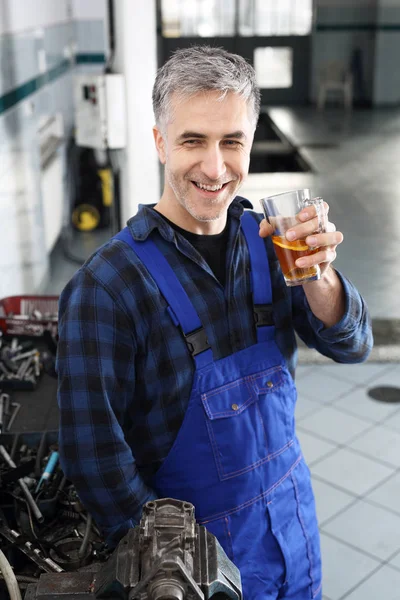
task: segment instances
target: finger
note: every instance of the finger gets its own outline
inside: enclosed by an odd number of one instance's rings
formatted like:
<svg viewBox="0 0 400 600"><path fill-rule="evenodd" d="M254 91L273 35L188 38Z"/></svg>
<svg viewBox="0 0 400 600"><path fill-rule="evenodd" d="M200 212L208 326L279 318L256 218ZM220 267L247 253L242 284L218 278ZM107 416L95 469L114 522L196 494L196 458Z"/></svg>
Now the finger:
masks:
<svg viewBox="0 0 400 600"><path fill-rule="evenodd" d="M300 211L297 216L298 220L302 221L303 222L315 217L318 217L318 213L317 208L313 205L311 204ZM328 215L330 208L328 204L324 200L323 204L324 208L324 212L326 216Z"/></svg>
<svg viewBox="0 0 400 600"><path fill-rule="evenodd" d="M319 229L319 225L317 217L314 218L306 222L293 227L289 229L286 233L286 238L290 241L297 239L305 239L308 235L317 233ZM334 223L328 221L326 228L325 233L331 233L336 232L336 227ZM341 243L343 240L343 234L341 234L338 239L338 241L333 240L332 242L328 242L323 244L324 245Z"/></svg>
<svg viewBox="0 0 400 600"><path fill-rule="evenodd" d="M336 259L336 254L335 247L327 247L319 251L314 254L297 259L295 264L299 267L311 267L320 264L325 263L329 264Z"/></svg>
<svg viewBox="0 0 400 600"><path fill-rule="evenodd" d="M265 218L260 223L259 229L259 233L260 237L267 237L273 233L273 228L268 222Z"/></svg>
<svg viewBox="0 0 400 600"><path fill-rule="evenodd" d="M319 222L318 217L314 217L307 221L292 227L287 231L285 235L287 240L292 241L298 239L305 239L309 235L315 233L319 230Z"/></svg>
<svg viewBox="0 0 400 600"><path fill-rule="evenodd" d="M336 231L336 227L334 223L328 221L326 229L326 232L332 232Z"/></svg>
<svg viewBox="0 0 400 600"><path fill-rule="evenodd" d="M333 231L329 233L324 233L307 236L305 239L306 244L311 248L333 246L335 247L343 242L343 234L337 231Z"/></svg>

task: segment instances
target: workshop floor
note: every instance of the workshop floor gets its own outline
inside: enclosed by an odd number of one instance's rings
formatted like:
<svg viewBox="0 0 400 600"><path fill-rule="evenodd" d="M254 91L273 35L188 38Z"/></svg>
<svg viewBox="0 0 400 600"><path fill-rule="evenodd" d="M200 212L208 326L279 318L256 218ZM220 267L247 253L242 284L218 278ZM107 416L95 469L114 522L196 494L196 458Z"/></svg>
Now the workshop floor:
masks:
<svg viewBox="0 0 400 600"><path fill-rule="evenodd" d="M298 368L297 377L299 396L297 411L298 434L312 473L321 530L324 578L324 600L398 600L400 587L400 365L389 355L390 362L368 362L362 365L304 364ZM372 317L383 319L400 319L400 261L396 260L400 241L400 167L397 158L400 145L400 110L354 111L350 118L344 119L342 111L326 111L320 115L310 108L297 109L275 108L270 113L277 125L315 169L310 173L252 174L241 191L259 209L258 199L265 195L302 187L310 187L315 195L321 195L330 203L332 219L345 236L345 241L338 249L337 265L357 286L367 300ZM46 293L59 293L77 267L59 255L54 257L52 275ZM368 390L380 386L399 387L398 403L379 403L368 396ZM79 243L74 248L78 254Z"/></svg>
<svg viewBox="0 0 400 600"><path fill-rule="evenodd" d="M400 585L400 403L385 404L368 397L368 389L384 386L398 387L400 401L400 370L398 365L367 363L360 365L299 366L297 373L298 400L297 409L297 432L312 475L321 535L325 600L375 600L379 598L387 600L398 600Z"/></svg>

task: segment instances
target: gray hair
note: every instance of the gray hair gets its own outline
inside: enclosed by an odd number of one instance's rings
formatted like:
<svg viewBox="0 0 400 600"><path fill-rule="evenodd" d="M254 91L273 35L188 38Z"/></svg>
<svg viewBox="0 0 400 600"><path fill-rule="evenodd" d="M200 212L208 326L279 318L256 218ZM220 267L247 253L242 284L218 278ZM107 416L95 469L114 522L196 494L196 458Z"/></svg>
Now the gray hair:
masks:
<svg viewBox="0 0 400 600"><path fill-rule="evenodd" d="M153 89L153 108L157 127L164 131L170 115L172 93L176 93L181 101L200 92L209 91L221 91L221 101L230 91L239 95L247 101L252 111L253 122L256 127L260 110L260 92L256 82L255 72L252 66L241 56L230 53L223 49L203 45L175 51L171 57L158 71Z"/></svg>

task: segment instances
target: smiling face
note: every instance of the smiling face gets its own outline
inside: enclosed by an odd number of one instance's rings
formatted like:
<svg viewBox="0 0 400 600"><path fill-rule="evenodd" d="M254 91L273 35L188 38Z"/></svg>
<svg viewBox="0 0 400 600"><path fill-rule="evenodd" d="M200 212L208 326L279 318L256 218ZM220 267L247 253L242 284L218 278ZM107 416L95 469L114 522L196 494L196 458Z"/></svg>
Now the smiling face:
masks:
<svg viewBox="0 0 400 600"><path fill-rule="evenodd" d="M237 193L248 172L251 146L254 134L254 128L248 103L237 94L229 93L223 100L219 100L220 93L212 91L196 95L182 101L172 97L171 117L163 133L154 127L154 135L159 158L165 166L165 183L163 195L156 209L179 226L195 233L218 233L223 230L226 222L227 209Z"/></svg>

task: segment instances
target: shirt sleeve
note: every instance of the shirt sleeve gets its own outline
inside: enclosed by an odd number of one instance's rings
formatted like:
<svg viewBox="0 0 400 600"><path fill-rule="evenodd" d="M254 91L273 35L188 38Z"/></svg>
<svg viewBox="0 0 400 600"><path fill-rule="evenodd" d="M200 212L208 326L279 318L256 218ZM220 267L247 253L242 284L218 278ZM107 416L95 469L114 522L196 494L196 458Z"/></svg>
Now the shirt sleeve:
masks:
<svg viewBox="0 0 400 600"><path fill-rule="evenodd" d="M332 327L327 328L312 312L302 286L291 288L292 292L293 322L296 332L306 345L317 350L322 354L340 363L355 363L362 362L368 358L373 345L373 339L371 321L365 301L351 282L340 273L336 272L341 281L345 295L345 311L341 320Z"/></svg>
<svg viewBox="0 0 400 600"><path fill-rule="evenodd" d="M59 447L62 467L67 478L72 481L82 502L101 528L110 546L114 546L125 533L139 521L143 504L156 497L154 491L145 485L138 471L131 449L125 441L123 430L124 417L133 400L135 389L135 356L136 348L133 323L104 287L98 283L90 272L82 268L69 283L60 297L59 314L59 338L57 359L58 383L58 400L60 411Z"/></svg>

